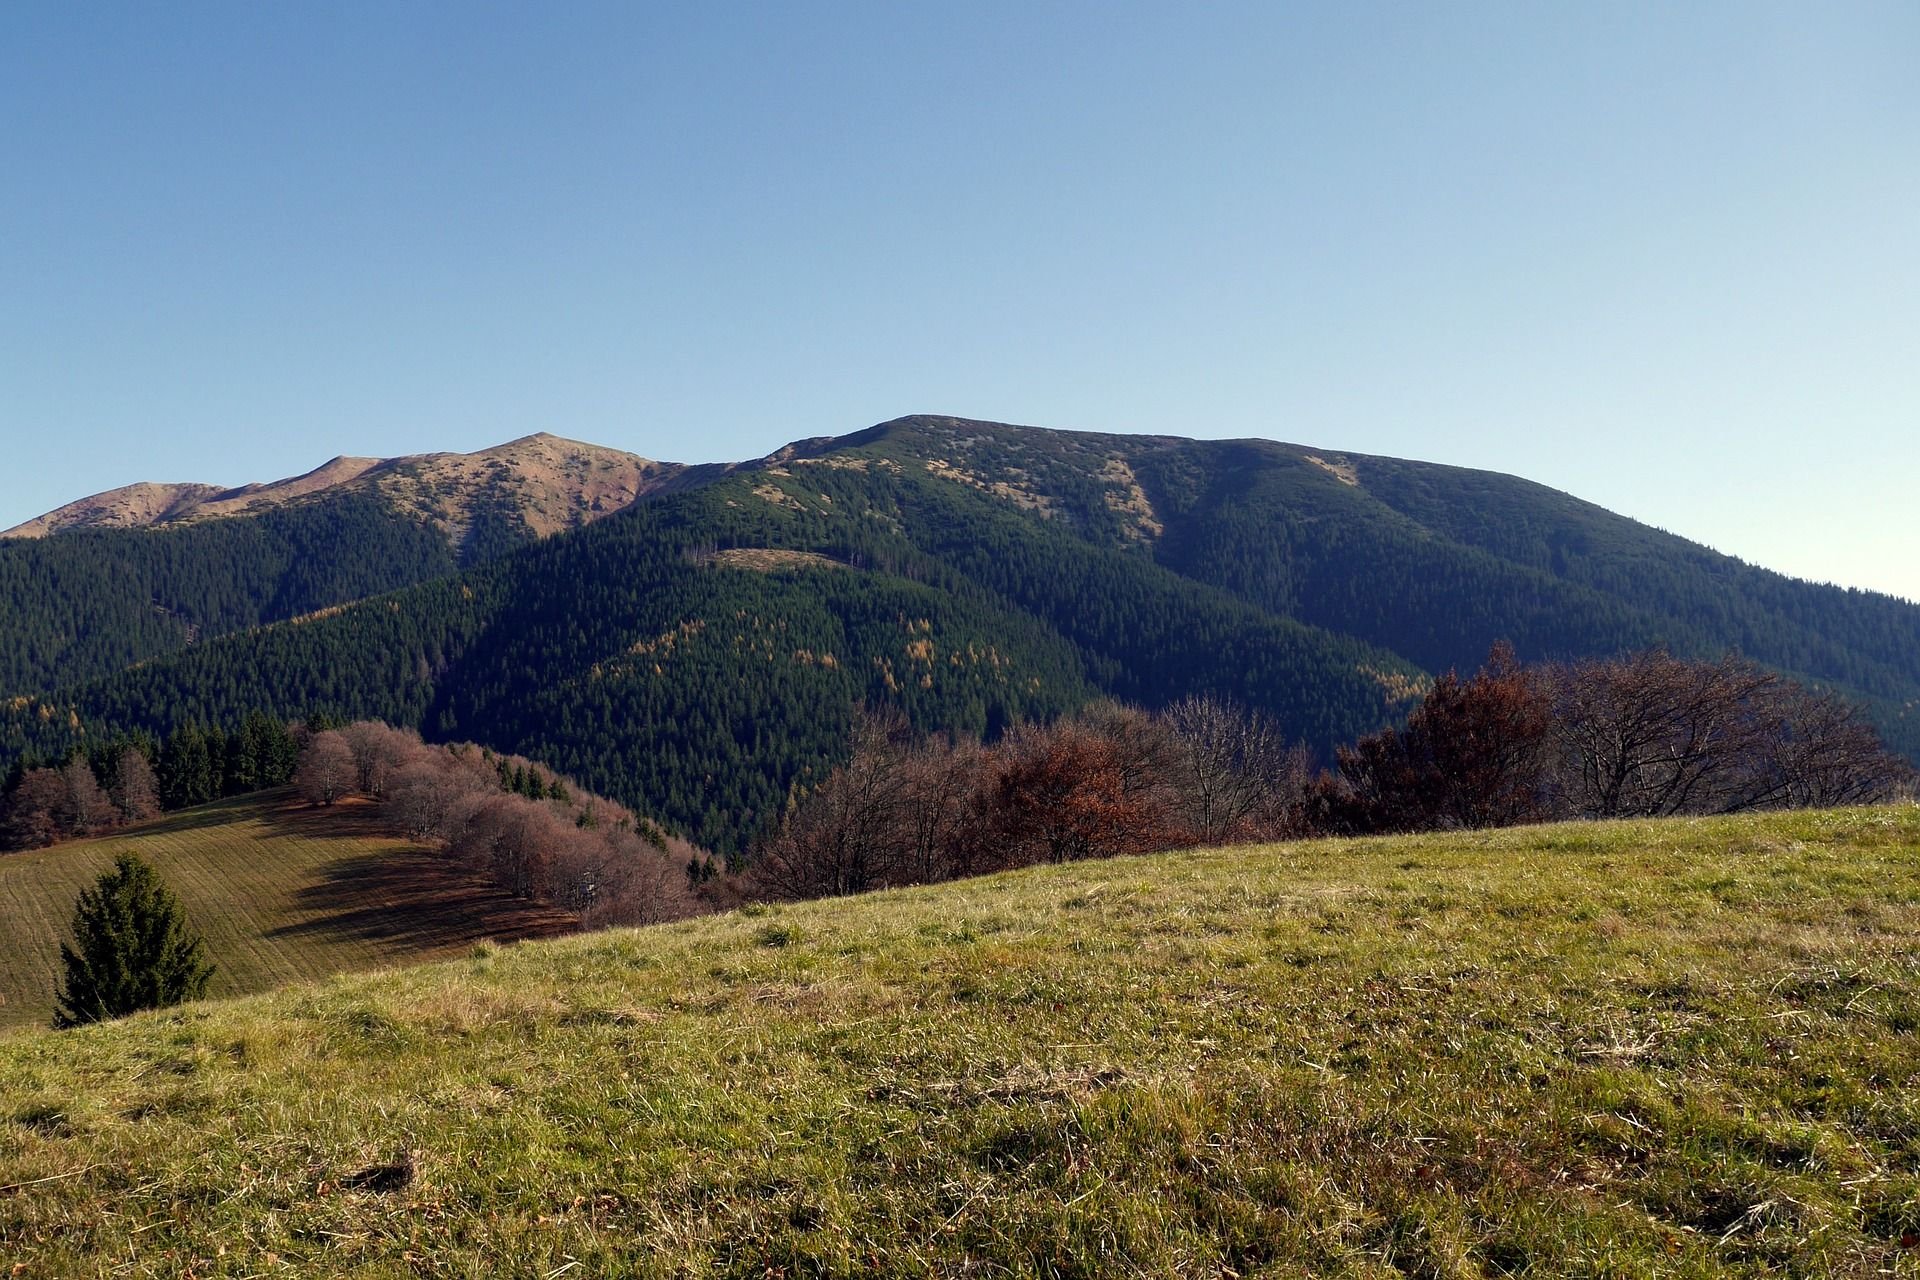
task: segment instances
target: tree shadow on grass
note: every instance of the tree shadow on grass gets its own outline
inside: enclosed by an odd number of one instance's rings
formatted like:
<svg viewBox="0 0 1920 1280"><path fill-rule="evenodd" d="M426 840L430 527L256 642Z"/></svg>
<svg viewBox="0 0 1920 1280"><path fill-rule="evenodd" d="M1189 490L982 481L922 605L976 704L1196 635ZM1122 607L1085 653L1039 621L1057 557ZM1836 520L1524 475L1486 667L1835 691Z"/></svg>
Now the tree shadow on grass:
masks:
<svg viewBox="0 0 1920 1280"><path fill-rule="evenodd" d="M309 804L290 786L221 799L163 815L105 833L111 838L156 834L170 834L228 826L245 819L257 819L274 829L274 833L322 839L403 839L381 822L378 804L355 796L326 807Z"/></svg>
<svg viewBox="0 0 1920 1280"><path fill-rule="evenodd" d="M363 799L353 798L326 806L311 805L289 790L283 795L267 793L273 802L262 807L261 817L279 833L316 839L389 840L399 842L405 840L381 819L379 805Z"/></svg>
<svg viewBox="0 0 1920 1280"><path fill-rule="evenodd" d="M238 820L258 815L262 816L297 803L290 788L232 797L169 813L106 833L107 839L158 834L170 834L231 825Z"/></svg>
<svg viewBox="0 0 1920 1280"><path fill-rule="evenodd" d="M381 943L397 949L427 951L461 948L487 939L505 941L557 936L579 930L575 918L554 908L516 898L487 883L464 874L428 850L405 849L343 858L320 869L320 879L295 893L295 903L314 918L272 930L268 937L338 937Z"/></svg>

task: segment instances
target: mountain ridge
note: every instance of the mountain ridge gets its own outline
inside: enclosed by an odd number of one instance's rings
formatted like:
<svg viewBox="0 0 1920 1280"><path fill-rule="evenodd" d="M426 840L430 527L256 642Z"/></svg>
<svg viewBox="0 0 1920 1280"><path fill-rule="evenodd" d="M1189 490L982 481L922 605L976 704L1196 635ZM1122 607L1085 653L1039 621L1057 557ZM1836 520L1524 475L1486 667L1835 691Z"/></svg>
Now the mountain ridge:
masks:
<svg viewBox="0 0 1920 1280"><path fill-rule="evenodd" d="M539 431L471 453L435 452L380 458L340 455L299 476L230 488L200 483L141 482L83 497L1 532L0 538L43 538L81 530L167 527L258 513L320 494L369 488L431 523L458 545L472 525L479 505L505 497L535 538L618 511L689 469L683 464L657 462L628 452Z"/></svg>
<svg viewBox="0 0 1920 1280"><path fill-rule="evenodd" d="M1866 705L1890 746L1920 760L1920 608L1888 596L1797 582L1520 478L1272 441L1075 433L918 414L842 436L797 440L754 461L658 469L624 506L540 538L515 504L513 458L460 455L494 502L457 555L426 501L402 509L419 474L400 471L399 499L364 478L245 517L0 544L0 765L29 753L50 759L118 732L166 733L187 722L233 723L248 712L375 718L542 759L716 850L739 851L783 802L839 758L856 704L896 706L922 731L986 735L1110 696L1152 708L1201 692L1256 707L1319 753L1397 721L1434 675L1474 669L1499 640L1531 662L1600 657L1657 646L1708 660L1732 651ZM565 442L511 443L534 464Z"/></svg>
<svg viewBox="0 0 1920 1280"><path fill-rule="evenodd" d="M798 438L759 457L730 462L694 464L652 459L620 449L540 430L471 452L438 451L381 458L339 455L300 475L231 487L199 482L139 481L75 499L0 532L0 539L36 539L87 529L174 527L222 517L256 515L271 507L367 481L379 484L390 497L417 496L420 485L453 473L471 473L489 463L565 465L568 459L619 460L631 465L634 476L623 484L605 478L568 496L580 509L571 524L544 505L530 521L536 538L609 515L645 497L708 478L808 462L902 432L958 428L1067 436L1128 451L1186 446L1285 450L1350 487L1368 490L1363 473L1377 480L1379 470L1411 469L1466 478L1496 478L1553 497L1584 514L1628 524L1711 557L1809 586L1919 604L1892 593L1778 571L1637 518L1624 516L1576 494L1520 475L1457 464L1362 453L1263 437L1191 437L1168 434L1068 430L936 414L907 414L849 433ZM435 513L424 500L419 507L438 516L443 527L456 527L444 509Z"/></svg>

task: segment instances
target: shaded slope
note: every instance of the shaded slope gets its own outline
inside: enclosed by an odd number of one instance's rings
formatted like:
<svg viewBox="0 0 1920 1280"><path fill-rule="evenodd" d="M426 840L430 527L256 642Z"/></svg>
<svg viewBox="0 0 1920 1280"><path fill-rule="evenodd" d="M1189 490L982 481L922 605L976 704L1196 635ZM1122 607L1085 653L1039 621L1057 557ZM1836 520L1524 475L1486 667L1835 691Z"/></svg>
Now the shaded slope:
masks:
<svg viewBox="0 0 1920 1280"><path fill-rule="evenodd" d="M1363 484L1380 500L1434 531L1519 564L1637 604L1645 611L1670 618L1702 644L1734 647L1770 665L1891 703L1914 703L1920 680L1920 607L1886 595L1788 578L1626 518L1566 494L1515 477L1384 458L1355 459Z"/></svg>
<svg viewBox="0 0 1920 1280"><path fill-rule="evenodd" d="M1560 828L1214 851L1028 871L978 881L570 939L69 1033L0 1041L0 1236L34 1273L84 1277L118 1269L291 1274L920 1275L1627 1275L1860 1277L1901 1272L1919 1227L1920 1060L1911 1052L1920 930L1920 821L1911 809Z"/></svg>
<svg viewBox="0 0 1920 1280"><path fill-rule="evenodd" d="M46 539L0 542L0 696L24 694L92 679L266 622L289 618L450 573L458 563L444 537L370 494L354 494L243 518L173 529L80 531Z"/></svg>
<svg viewBox="0 0 1920 1280"><path fill-rule="evenodd" d="M1831 686L1868 705L1891 744L1920 760L1920 607L1887 596L1808 583L1755 567L1523 479L1493 473L1263 441L1213 441L1076 433L925 416L901 419L820 449L859 442L1103 546L1148 554L1184 575L1231 591L1261 608L1385 648L1429 671L1473 668L1496 639L1510 639L1528 660L1590 656L1662 643L1684 654L1712 657L1733 649L1804 680Z"/></svg>

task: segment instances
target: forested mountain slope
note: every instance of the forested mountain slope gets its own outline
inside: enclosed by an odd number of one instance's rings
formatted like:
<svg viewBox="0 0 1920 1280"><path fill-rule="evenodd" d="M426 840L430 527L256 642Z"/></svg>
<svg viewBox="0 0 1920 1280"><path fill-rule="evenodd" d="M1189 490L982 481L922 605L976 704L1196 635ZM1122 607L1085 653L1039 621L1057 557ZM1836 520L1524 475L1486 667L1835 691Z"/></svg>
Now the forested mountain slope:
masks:
<svg viewBox="0 0 1920 1280"><path fill-rule="evenodd" d="M1871 705L1885 733L1910 754L1920 751L1920 607L1884 595L1808 583L1758 568L1529 481L1492 473L1262 441L1209 441L1070 433L923 417L903 419L823 447L830 451L855 443L992 495L1108 547L1137 550L1187 577L1221 587L1266 610L1387 648L1429 671L1471 667L1503 637L1530 660L1574 657L1662 643L1687 655L1716 656L1731 648L1803 679L1835 687Z"/></svg>
<svg viewBox="0 0 1920 1280"><path fill-rule="evenodd" d="M233 631L294 617L451 573L552 533L597 519L700 471L540 433L477 453L420 455L385 460L338 458L299 478L228 490L206 485L137 485L86 498L0 534L0 695L19 694L102 676Z"/></svg>
<svg viewBox="0 0 1920 1280"><path fill-rule="evenodd" d="M81 530L46 539L0 541L0 696L15 696L104 676L264 622L290 618L454 572L459 559L444 537L371 495L357 494L265 512L257 516L165 530Z"/></svg>
<svg viewBox="0 0 1920 1280"><path fill-rule="evenodd" d="M379 718L534 756L718 849L735 850L802 784L840 755L855 701L899 704L920 728L990 733L1016 719L1052 715L1103 694L1156 706L1189 692L1216 692L1264 710L1320 752L1400 718L1432 672L1476 666L1494 640L1509 638L1526 660L1601 654L1659 644L1704 657L1731 649L1868 702L1891 743L1920 756L1920 609L1885 597L1794 582L1514 478L1270 443L1081 434L923 416L789 447L755 464L676 470L619 514L529 545L517 526L501 553L460 569L441 528L367 493L363 541L391 540L400 552L329 554L315 542L281 549L285 573L318 574L319 587L278 595L278 577L218 582L230 634L169 653L142 638L163 625L124 601L98 630L59 625L59 600L36 601L4 625L88 635L82 658L42 645L6 673L17 698L0 710L0 756L59 755L90 736L199 720L233 723L248 709ZM266 538L273 522L344 520L339 494L176 531L76 534L18 546L102 556L125 540ZM61 597L82 610L103 593L81 556ZM404 588L310 618L293 616L388 587Z"/></svg>
<svg viewBox="0 0 1920 1280"><path fill-rule="evenodd" d="M797 476L778 468L737 475L649 504L470 571L318 616L223 638L168 659L11 706L5 713L6 746L57 756L85 735L202 720L229 722L241 708L379 718L534 756L608 794L644 805L701 842L730 850L777 811L790 784L824 768L842 749L855 700L899 704L921 728L990 733L1015 720L1053 716L1103 692L1155 703L1199 689L1221 689L1267 709L1322 748L1392 720L1420 673L1391 654L1271 615L1136 556L1105 553L1066 531L1007 510L995 498L907 469L834 466Z"/></svg>

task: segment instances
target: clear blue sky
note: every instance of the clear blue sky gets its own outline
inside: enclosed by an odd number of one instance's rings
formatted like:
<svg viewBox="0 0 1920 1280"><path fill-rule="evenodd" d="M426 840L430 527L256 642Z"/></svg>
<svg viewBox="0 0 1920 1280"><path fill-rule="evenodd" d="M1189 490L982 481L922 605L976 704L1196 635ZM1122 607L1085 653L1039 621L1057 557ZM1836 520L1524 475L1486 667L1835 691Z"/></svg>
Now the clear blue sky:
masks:
<svg viewBox="0 0 1920 1280"><path fill-rule="evenodd" d="M911 412L946 412L1057 427L1271 438L1513 471L1788 573L1920 595L1920 4L913 4L69 4L20 1L0 12L0 528L83 494L144 478L238 483L298 473L334 455L473 449L541 429L677 460L735 459Z"/></svg>

